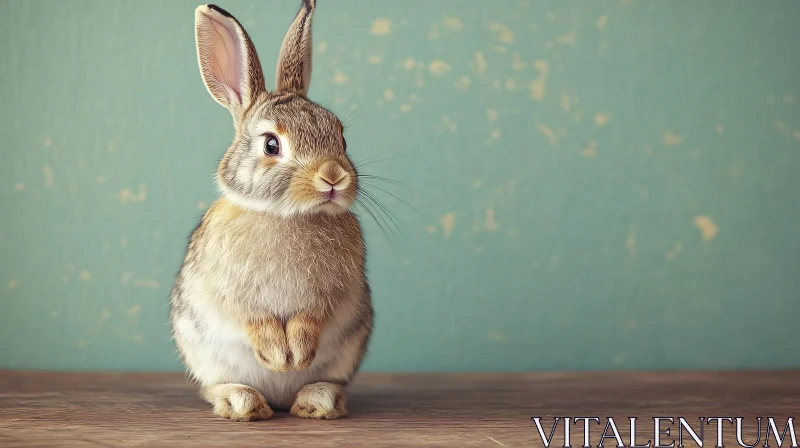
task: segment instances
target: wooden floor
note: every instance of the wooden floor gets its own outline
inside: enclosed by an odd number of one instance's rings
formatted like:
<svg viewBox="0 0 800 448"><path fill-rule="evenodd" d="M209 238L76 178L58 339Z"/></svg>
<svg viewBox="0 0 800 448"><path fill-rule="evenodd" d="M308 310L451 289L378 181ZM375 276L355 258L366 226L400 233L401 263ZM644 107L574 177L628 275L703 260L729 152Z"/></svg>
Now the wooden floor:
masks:
<svg viewBox="0 0 800 448"><path fill-rule="evenodd" d="M780 432L789 418L800 412L800 371L724 373L617 373L406 375L362 374L351 389L349 401L350 417L335 421L310 421L279 413L271 420L241 424L215 417L180 374L78 374L0 371L0 446L260 446L378 446L531 447L543 445L531 416L541 416L546 434L552 428L554 416L600 417L602 427L592 423L590 444L597 447L608 417L614 417L625 444L629 443L628 417L639 417L637 442L642 445L653 438L653 417L685 417L694 428L699 428L697 417L744 417L745 442L756 442L757 417L775 417ZM578 448L583 442L583 421L571 427L571 445ZM736 446L735 428L727 425L723 432L726 446ZM716 422L705 429L706 446L714 446ZM559 423L552 446L563 446L563 423ZM677 425L665 424L662 428L672 427L672 436L677 436ZM616 445L614 438L604 442L606 447ZM684 432L686 446L695 446ZM664 437L662 443L668 445L674 437ZM800 436L800 423L795 422L796 433ZM764 426L759 446L764 446Z"/></svg>

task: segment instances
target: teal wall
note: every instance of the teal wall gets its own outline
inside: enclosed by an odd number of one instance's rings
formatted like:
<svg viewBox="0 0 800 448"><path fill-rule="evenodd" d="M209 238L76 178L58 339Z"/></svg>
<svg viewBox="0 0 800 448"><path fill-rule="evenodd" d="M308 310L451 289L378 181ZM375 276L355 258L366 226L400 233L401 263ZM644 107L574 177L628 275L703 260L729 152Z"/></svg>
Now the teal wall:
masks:
<svg viewBox="0 0 800 448"><path fill-rule="evenodd" d="M313 98L349 120L348 149L355 160L383 154L398 157L364 169L410 186L386 188L418 209L419 213L377 189L406 239L385 237L367 215L364 220L378 323L365 370L437 371L450 370L650 369L800 367L800 339L797 332L800 303L800 61L800 1L615 1L593 2L441 0L320 0L315 23ZM199 75L194 48L192 1L4 1L0 8L0 368L180 370L167 326L168 296L189 233L215 195L211 172L232 138L231 116L208 96ZM230 1L223 3L248 29L271 76L282 37L300 0Z"/></svg>

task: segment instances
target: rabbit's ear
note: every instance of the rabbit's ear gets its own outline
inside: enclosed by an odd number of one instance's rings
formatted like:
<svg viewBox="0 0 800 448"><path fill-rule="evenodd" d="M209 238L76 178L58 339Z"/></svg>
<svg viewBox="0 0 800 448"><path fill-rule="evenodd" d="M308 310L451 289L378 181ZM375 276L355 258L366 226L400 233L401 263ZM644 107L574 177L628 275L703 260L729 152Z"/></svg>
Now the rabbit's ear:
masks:
<svg viewBox="0 0 800 448"><path fill-rule="evenodd" d="M278 60L276 79L276 92L295 92L305 96L309 88L312 68L312 17L317 0L302 0L302 5L295 19L291 25L283 41Z"/></svg>
<svg viewBox="0 0 800 448"><path fill-rule="evenodd" d="M240 116L260 93L266 90L262 70L255 48L246 32L235 18L222 8L210 4L199 6L195 12L195 30L198 60L203 81L212 97L218 102L230 110L235 117Z"/></svg>

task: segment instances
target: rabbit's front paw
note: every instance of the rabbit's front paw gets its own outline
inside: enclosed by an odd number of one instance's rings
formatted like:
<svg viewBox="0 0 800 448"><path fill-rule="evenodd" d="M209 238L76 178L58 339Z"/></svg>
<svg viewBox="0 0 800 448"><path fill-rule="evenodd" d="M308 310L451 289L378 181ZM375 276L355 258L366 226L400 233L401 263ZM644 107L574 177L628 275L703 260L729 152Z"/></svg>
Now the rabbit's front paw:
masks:
<svg viewBox="0 0 800 448"><path fill-rule="evenodd" d="M255 356L261 364L271 370L279 372L286 372L292 368L292 356L288 345L287 336L280 321L273 317L270 317L251 322L248 326L247 331L253 347Z"/></svg>
<svg viewBox="0 0 800 448"><path fill-rule="evenodd" d="M291 356L290 362L293 369L300 370L307 368L313 361L315 356L321 329L321 325L320 321L307 314L301 313L289 320L286 326L286 333Z"/></svg>
<svg viewBox="0 0 800 448"><path fill-rule="evenodd" d="M278 372L285 372L291 369L291 357L287 347L284 345L273 344L255 348L255 354L260 363L269 369Z"/></svg>

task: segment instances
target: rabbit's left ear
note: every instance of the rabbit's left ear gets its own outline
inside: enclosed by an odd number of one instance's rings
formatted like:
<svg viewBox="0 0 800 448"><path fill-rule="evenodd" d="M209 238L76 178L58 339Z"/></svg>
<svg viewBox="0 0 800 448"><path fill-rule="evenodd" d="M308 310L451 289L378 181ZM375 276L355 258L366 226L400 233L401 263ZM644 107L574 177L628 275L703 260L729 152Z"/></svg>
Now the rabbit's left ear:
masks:
<svg viewBox="0 0 800 448"><path fill-rule="evenodd" d="M312 16L315 8L316 0L302 0L302 6L284 38L279 55L276 78L276 93L287 92L294 92L305 96L309 89L312 65Z"/></svg>
<svg viewBox="0 0 800 448"><path fill-rule="evenodd" d="M195 28L198 60L203 80L209 92L215 100L230 110L236 119L240 116L258 95L266 90L262 69L255 48L246 32L235 18L222 8L211 4L198 6L195 12Z"/></svg>

